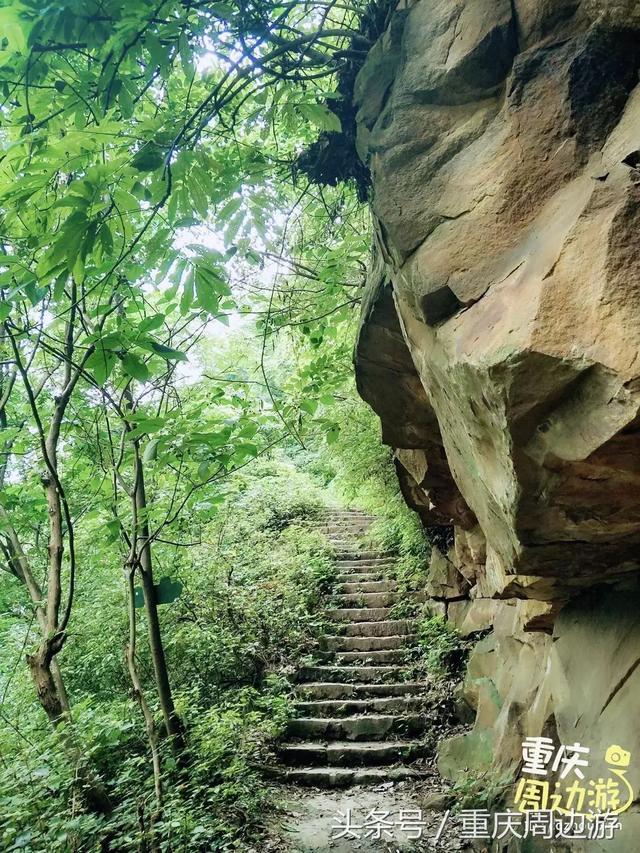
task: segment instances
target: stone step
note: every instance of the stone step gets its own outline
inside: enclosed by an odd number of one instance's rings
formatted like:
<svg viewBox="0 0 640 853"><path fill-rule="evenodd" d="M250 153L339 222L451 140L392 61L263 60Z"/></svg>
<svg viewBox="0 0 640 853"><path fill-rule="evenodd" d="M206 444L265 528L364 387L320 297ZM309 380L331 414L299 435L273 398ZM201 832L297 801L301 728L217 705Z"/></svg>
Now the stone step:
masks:
<svg viewBox="0 0 640 853"><path fill-rule="evenodd" d="M429 704L428 696L394 696L364 699L335 699L303 701L296 703L296 708L302 715L315 718L326 716L330 717L349 716L359 714L385 714L392 713L407 714L413 711L419 711Z"/></svg>
<svg viewBox="0 0 640 853"><path fill-rule="evenodd" d="M378 582L386 580L385 575L380 571L370 571L354 572L352 571L348 573L341 573L336 575L336 583L347 584L373 581Z"/></svg>
<svg viewBox="0 0 640 853"><path fill-rule="evenodd" d="M337 559L335 562L340 572L364 572L389 570L393 568L396 562L394 559L386 558L375 559L372 558L368 559L359 560L343 559L345 560Z"/></svg>
<svg viewBox="0 0 640 853"><path fill-rule="evenodd" d="M300 766L318 765L349 766L359 766L402 763L407 763L430 754L429 748L420 741L357 742L337 741L326 744L311 742L283 743L277 749L282 760L288 764Z"/></svg>
<svg viewBox="0 0 640 853"><path fill-rule="evenodd" d="M333 601L342 608L385 608L394 604L398 599L397 594L393 592L384 591L380 592L354 592L343 594L339 594L332 596Z"/></svg>
<svg viewBox="0 0 640 853"><path fill-rule="evenodd" d="M338 563L365 561L378 562L389 561L396 556L390 551L374 551L354 549L356 550L340 552L337 559Z"/></svg>
<svg viewBox="0 0 640 853"><path fill-rule="evenodd" d="M356 544L367 533L367 527L363 525L351 525L349 526L329 526L324 530L324 535L337 541L344 541L350 544Z"/></svg>
<svg viewBox="0 0 640 853"><path fill-rule="evenodd" d="M415 655L415 650L406 647L397 649L388 649L367 651L331 652L323 653L328 656L332 656L333 663L337 665L350 665L358 663L362 663L378 665L399 664L406 664L409 659Z"/></svg>
<svg viewBox="0 0 640 853"><path fill-rule="evenodd" d="M321 640L322 651L337 652L370 652L384 650L402 649L407 646L415 646L418 640L417 635L410 634L396 635L373 637L347 637L336 635L325 635Z"/></svg>
<svg viewBox="0 0 640 853"><path fill-rule="evenodd" d="M367 528L363 526L355 526L348 528L345 527L341 528L315 528L315 531L330 539L341 540L346 540L351 543L359 541L364 538L367 533Z"/></svg>
<svg viewBox="0 0 640 853"><path fill-rule="evenodd" d="M300 682L331 681L341 683L349 682L360 683L387 683L400 681L407 678L409 674L405 667L389 665L373 666L367 665L348 666L319 665L301 667L296 678Z"/></svg>
<svg viewBox="0 0 640 853"><path fill-rule="evenodd" d="M422 715L359 715L347 717L303 717L291 720L287 726L286 736L290 738L300 738L304 740L341 741L379 741L392 737L411 737L422 734L428 726L428 719Z"/></svg>
<svg viewBox="0 0 640 853"><path fill-rule="evenodd" d="M326 511L322 515L323 518L334 516L344 517L346 515L354 515L360 518L370 518L372 522L378 517L361 509L356 509L350 508L346 510L335 506L332 510L329 506Z"/></svg>
<svg viewBox="0 0 640 853"><path fill-rule="evenodd" d="M268 772L285 782L303 786L310 786L322 788L341 789L353 786L364 785L375 785L387 782L396 782L408 780L417 780L431 778L432 774L422 772L407 766L399 767L376 767L357 769L342 767L292 768L288 769L278 768L269 768Z"/></svg>
<svg viewBox="0 0 640 853"><path fill-rule="evenodd" d="M415 620L403 619L397 620L386 620L378 621L345 623L342 627L342 635L346 637L360 636L361 637L378 637L394 635L415 633L416 624Z"/></svg>
<svg viewBox="0 0 640 853"><path fill-rule="evenodd" d="M313 683L297 684L296 689L297 694L308 700L360 699L385 697L397 697L426 695L429 686L424 682L406 682L381 684L377 683L349 683L327 682L317 682Z"/></svg>
<svg viewBox="0 0 640 853"><path fill-rule="evenodd" d="M328 619L338 622L372 622L388 620L391 614L391 608L387 607L362 607L360 608L333 608L325 610L324 614Z"/></svg>
<svg viewBox="0 0 640 853"><path fill-rule="evenodd" d="M374 581L362 581L358 580L339 583L335 588L335 592L340 595L351 595L363 593L375 593L396 592L398 588L397 581L383 579Z"/></svg>

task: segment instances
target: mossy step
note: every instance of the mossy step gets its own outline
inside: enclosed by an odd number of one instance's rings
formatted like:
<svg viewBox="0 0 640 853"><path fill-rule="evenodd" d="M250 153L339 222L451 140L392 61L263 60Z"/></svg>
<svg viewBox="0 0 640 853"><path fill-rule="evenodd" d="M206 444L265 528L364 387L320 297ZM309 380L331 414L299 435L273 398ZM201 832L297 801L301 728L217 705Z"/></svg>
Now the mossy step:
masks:
<svg viewBox="0 0 640 853"><path fill-rule="evenodd" d="M351 666L319 666L303 666L298 673L298 682L310 681L359 682L365 683L372 682L379 683L401 681L410 675L406 668L392 665L380 666L355 665Z"/></svg>
<svg viewBox="0 0 640 853"><path fill-rule="evenodd" d="M408 715L376 714L345 717L301 717L290 721L286 730L286 736L290 738L299 738L308 740L369 741L381 741L391 736L410 737L422 734L428 726L428 719L423 715L416 714Z"/></svg>
<svg viewBox="0 0 640 853"><path fill-rule="evenodd" d="M429 705L429 697L425 696L395 696L361 699L341 699L309 700L296 703L296 709L301 715L315 718L324 716L331 717L349 716L359 714L381 714L396 713L405 714L422 709Z"/></svg>
<svg viewBox="0 0 640 853"><path fill-rule="evenodd" d="M323 650L337 652L370 652L374 651L399 649L409 646L415 646L418 638L416 634L396 634L388 636L368 637L348 637L336 635L325 635L321 640L321 646Z"/></svg>
<svg viewBox="0 0 640 853"><path fill-rule="evenodd" d="M390 570L396 565L396 560L389 558L370 558L366 559L336 559L335 562L341 573L350 572L365 572Z"/></svg>
<svg viewBox="0 0 640 853"><path fill-rule="evenodd" d="M415 628L416 624L415 620L402 619L398 620L387 619L379 621L370 621L343 623L341 634L346 637L354 636L369 637L377 637L401 634L415 633Z"/></svg>
<svg viewBox="0 0 640 853"><path fill-rule="evenodd" d="M312 742L283 743L277 749L282 760L287 764L301 766L317 765L332 766L360 766L404 763L408 763L430 755L431 751L428 746L419 740L414 741L360 742L337 741L325 744Z"/></svg>
<svg viewBox="0 0 640 853"><path fill-rule="evenodd" d="M380 580L367 581L357 580L345 582L341 582L335 587L335 592L340 595L355 595L363 593L389 593L396 592L398 588L397 582L393 580L382 579Z"/></svg>
<svg viewBox="0 0 640 853"><path fill-rule="evenodd" d="M381 592L358 592L334 595L331 600L342 608L386 608L397 602L398 598L397 593L386 591Z"/></svg>
<svg viewBox="0 0 640 853"><path fill-rule="evenodd" d="M361 785L376 785L388 782L396 782L408 780L418 780L431 778L432 774L423 772L407 766L399 767L376 767L356 769L341 767L277 768L269 768L267 772L285 782L302 786L310 786L331 789L341 789Z"/></svg>
<svg viewBox="0 0 640 853"><path fill-rule="evenodd" d="M332 608L324 611L326 617L333 621L342 622L369 622L384 621L388 620L391 614L391 608L387 607L363 607L359 608Z"/></svg>
<svg viewBox="0 0 640 853"><path fill-rule="evenodd" d="M308 700L349 699L358 699L386 697L425 696L430 686L424 682L371 683L326 682L312 682L296 685L296 691L298 695Z"/></svg>
<svg viewBox="0 0 640 853"><path fill-rule="evenodd" d="M370 561L374 562L383 561L388 561L396 558L392 551L375 551L361 550L357 549L341 551L336 560L341 563L348 562Z"/></svg>
<svg viewBox="0 0 640 853"><path fill-rule="evenodd" d="M351 522L340 522L324 523L313 525L313 529L325 534L331 534L335 533L339 535L356 533L360 534L367 531L370 528L371 522L349 521Z"/></svg>
<svg viewBox="0 0 640 853"><path fill-rule="evenodd" d="M337 584L351 584L365 582L378 582L387 580L386 576L381 572L375 571L370 572L354 573L341 573L336 576L335 580Z"/></svg>
<svg viewBox="0 0 640 853"><path fill-rule="evenodd" d="M407 646L403 648L393 649L370 650L368 651L359 650L346 652L325 652L326 658L331 660L335 665L351 665L359 663L379 665L396 664L405 664L415 655L415 651Z"/></svg>

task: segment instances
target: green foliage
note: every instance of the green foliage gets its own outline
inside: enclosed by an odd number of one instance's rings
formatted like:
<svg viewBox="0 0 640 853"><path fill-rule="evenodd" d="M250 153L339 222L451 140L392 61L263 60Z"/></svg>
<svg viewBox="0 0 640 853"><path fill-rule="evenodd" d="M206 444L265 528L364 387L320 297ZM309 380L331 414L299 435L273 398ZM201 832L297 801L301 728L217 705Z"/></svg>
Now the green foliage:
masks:
<svg viewBox="0 0 640 853"><path fill-rule="evenodd" d="M184 585L180 597L161 611L177 705L187 728L190 754L188 779L183 779L163 744L166 792L163 814L153 830L165 849L223 850L241 848L260 832L262 817L271 803L258 766L271 760L270 749L291 714L290 687L285 675L313 648L324 626L316 611L322 593L329 588L335 569L323 540L305 525L324 503L321 491L282 454L255 463L226 481L226 507L201 528L202 544L187 549L169 546L158 552L159 569L169 571ZM21 665L14 673L0 723L3 763L0 772L0 847L41 852L91 849L92 840L115 835L119 850L138 850L142 833L149 840L154 790L144 734L136 707L131 700L121 652L127 637L123 592L117 567L106 548L96 563L90 585L83 579L76 606L75 631L59 658L70 690L74 696L74 728L84 755L107 783L117 808L108 820L93 817L77 804L73 768L61 747L60 736L51 732L33 704L31 684ZM21 590L17 584L0 621L5 639L0 656L0 670L9 673L20 659L24 635L15 606ZM140 648L139 667L147 687L153 678L147 649Z"/></svg>
<svg viewBox="0 0 640 853"><path fill-rule="evenodd" d="M118 806L107 821L74 807L74 775L61 751L59 738L45 729L26 729L25 736L38 735L37 747L22 750L20 759L0 768L0 841L2 849L43 851L91 850L101 839L116 838L118 851L138 850L142 839L151 840L149 819L153 811L153 791L143 740L137 726L122 718L135 716L135 709L129 703L93 706L86 702L77 709L75 726L80 739L109 784ZM164 849L222 850L242 848L242 839L251 839L259 831L261 814L270 804L269 793L259 772L259 764L269 758L269 743L279 735L291 712L285 684L272 676L262 692L246 687L227 691L216 705L200 707L193 697L183 697L190 734L191 757L187 781L174 770L166 772L167 797L161 819L155 823L154 834Z"/></svg>
<svg viewBox="0 0 640 853"><path fill-rule="evenodd" d="M52 852L95 848L108 837L113 849L240 850L257 830L266 795L256 771L290 711L283 675L312 648L322 626L315 609L334 572L322 542L307 527L327 497L295 464L314 455L338 494L368 471L357 497L365 504L384 480L378 503L401 512L386 451L380 454L371 416L354 401L350 357L369 242L367 213L351 186L315 191L290 180L297 157L322 132L338 135L345 110L330 107L337 65L333 56L357 37L361 53L368 41L358 21L366 5L296 4L113 0L70 0L48 5L24 0L0 3L0 629L1 751L0 848ZM187 732L189 773L186 779L164 737L162 710L147 636L149 613L137 609L136 668L159 735L163 805L158 815L147 739L123 651L131 636L123 571L139 585L143 552L153 563L170 683ZM52 733L37 702L24 659L54 641L71 706L72 726ZM90 814L80 790L79 755L107 788L115 807L108 819ZM401 553L414 553L408 521L394 535ZM354 472L340 482L335 463Z"/></svg>
<svg viewBox="0 0 640 853"><path fill-rule="evenodd" d="M428 671L434 678L445 678L459 676L473 643L464 639L442 616L431 616L421 621L419 625L419 643L423 651L425 663Z"/></svg>
<svg viewBox="0 0 640 853"><path fill-rule="evenodd" d="M469 810L473 809L480 810L496 811L503 807L507 792L513 783L513 775L509 773L499 773L495 771L487 771L479 774L468 773L454 784L452 788L452 793L455 798L455 804L454 811Z"/></svg>

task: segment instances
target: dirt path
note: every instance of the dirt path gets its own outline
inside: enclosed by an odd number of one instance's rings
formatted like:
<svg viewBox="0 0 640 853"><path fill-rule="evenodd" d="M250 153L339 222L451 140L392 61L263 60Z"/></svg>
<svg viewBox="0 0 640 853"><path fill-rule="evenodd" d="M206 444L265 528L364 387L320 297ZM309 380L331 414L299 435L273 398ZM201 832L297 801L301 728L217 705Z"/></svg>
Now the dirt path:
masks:
<svg viewBox="0 0 640 853"><path fill-rule="evenodd" d="M354 787L344 791L311 789L305 791L293 786L282 787L282 813L274 820L269 843L265 849L271 853L372 853L395 853L401 851L462 851L471 849L459 836L459 829L454 820L447 816L446 799L435 787L438 781L435 777L432 784L399 783L391 786ZM347 814L350 818L351 833L347 833ZM433 803L439 807L435 808L425 807Z"/></svg>

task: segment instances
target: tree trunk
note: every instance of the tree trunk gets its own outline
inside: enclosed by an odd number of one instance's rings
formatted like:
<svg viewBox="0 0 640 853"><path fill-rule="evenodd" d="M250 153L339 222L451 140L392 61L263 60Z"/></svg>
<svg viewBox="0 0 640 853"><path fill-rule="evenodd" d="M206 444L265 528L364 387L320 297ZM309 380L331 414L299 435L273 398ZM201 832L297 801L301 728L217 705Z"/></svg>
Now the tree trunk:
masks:
<svg viewBox="0 0 640 853"><path fill-rule="evenodd" d="M158 732L153 714L145 698L136 663L136 646L137 640L136 619L134 597L134 568L125 569L128 597L129 641L126 648L126 660L134 695L143 715L147 737L151 753L154 779L154 785L156 800L156 808L150 819L151 847L155 852L158 848L155 830L157 822L162 818L163 800L163 786L161 760L158 745ZM144 821L142 821L143 843L144 841Z"/></svg>
<svg viewBox="0 0 640 853"><path fill-rule="evenodd" d="M27 655L27 661L40 703L52 724L56 727L62 721L68 710L66 694L63 698L60 694L59 688L53 673L53 655L50 642L45 641L40 646L37 652L32 655Z"/></svg>
<svg viewBox="0 0 640 853"><path fill-rule="evenodd" d="M54 657L57 651L53 641L47 640L41 644L36 653L27 655L27 661L40 703L53 726L60 731L62 741L74 765L82 787L82 795L89 810L95 813L107 815L111 813L113 806L103 785L91 770L81 749L76 741L68 709L68 698L63 684L61 693L57 682L62 684L60 672Z"/></svg>
<svg viewBox="0 0 640 853"><path fill-rule="evenodd" d="M167 732L175 755L179 756L185 751L185 741L183 725L175 709L162 638L154 579L149 526L147 515L147 504L143 466L136 445L136 472L134 496L138 521L137 540L137 552L139 556L139 563L148 628L148 636L159 700Z"/></svg>

